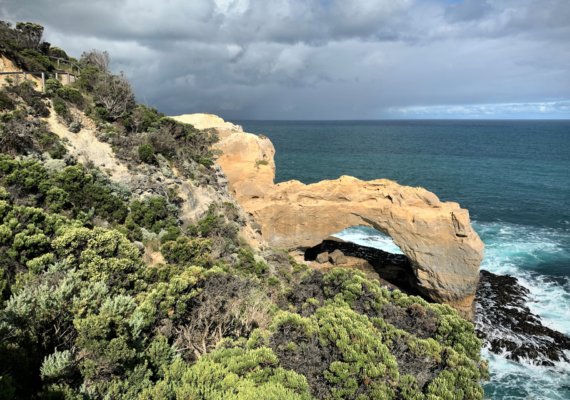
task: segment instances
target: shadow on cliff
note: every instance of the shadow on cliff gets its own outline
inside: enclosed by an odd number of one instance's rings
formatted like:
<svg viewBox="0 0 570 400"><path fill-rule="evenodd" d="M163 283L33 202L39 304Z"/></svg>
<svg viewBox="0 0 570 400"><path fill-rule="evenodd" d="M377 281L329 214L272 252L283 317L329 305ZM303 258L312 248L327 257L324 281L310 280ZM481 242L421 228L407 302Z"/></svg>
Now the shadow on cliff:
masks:
<svg viewBox="0 0 570 400"><path fill-rule="evenodd" d="M337 249L341 251L345 256L357 258L366 261L369 265L365 263L359 265L364 265L364 272L380 281L411 295L416 295L424 297L417 288L417 280L414 273L408 258L404 255L390 253L379 249L363 246L350 242L346 242L337 238L329 237L318 245L310 248L305 251L304 256L305 261L312 261L311 266L319 270L319 265L316 260L318 255L324 252L331 253ZM378 277L373 276L377 273ZM357 266L356 269L362 269ZM338 265L342 267L345 265Z"/></svg>

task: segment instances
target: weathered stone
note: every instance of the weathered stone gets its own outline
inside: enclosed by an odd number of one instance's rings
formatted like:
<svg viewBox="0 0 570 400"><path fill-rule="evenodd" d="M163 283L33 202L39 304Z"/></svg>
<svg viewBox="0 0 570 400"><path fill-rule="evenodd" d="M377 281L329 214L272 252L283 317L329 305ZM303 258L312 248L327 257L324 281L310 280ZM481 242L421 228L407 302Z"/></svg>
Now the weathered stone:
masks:
<svg viewBox="0 0 570 400"><path fill-rule="evenodd" d="M422 294L437 302L446 303L454 307L465 317L473 318L473 302L479 277L479 266L484 256L484 245L470 224L468 211L460 208L457 203L440 201L436 195L422 188L405 187L386 179L365 182L346 175L334 181L328 180L309 185L296 181L274 184L275 166L273 158L275 151L270 139L242 132L234 132L215 145L225 153L217 160L228 178L228 188L243 208L262 225L262 235L266 242L272 246L292 250L302 250L315 246L331 235L353 226L370 226L390 236L408 258L416 278L418 287ZM265 160L267 164L259 165L258 160Z"/></svg>
<svg viewBox="0 0 570 400"><path fill-rule="evenodd" d="M320 254L316 257L316 261L321 264L322 264L328 261L329 259L329 253L327 252L325 252Z"/></svg>
<svg viewBox="0 0 570 400"><path fill-rule="evenodd" d="M77 135L68 131L66 125L58 120L55 113L51 113L50 117L46 120L50 126L50 130L55 133L68 144L69 157L74 156L81 162L91 161L96 165L104 165L108 166L112 181L122 183L128 186L133 193L141 195L164 195L174 181L179 186L177 190L180 200L180 208L179 217L182 221L183 226L195 224L207 214L208 208L212 203L221 204L225 202L229 202L235 205L237 212L246 222L240 226L240 234L252 247L257 248L264 242L260 234L254 231L250 225L248 216L243 209L229 192L224 172L218 164L214 164L208 171L214 173L217 180L217 185L200 185L186 179L182 176L182 171L171 170L171 179L164 179L155 166L123 162L116 158L110 144L105 142L101 142L97 137L97 127L93 121L86 119L84 123L85 127ZM224 127L231 129L231 124ZM168 166L167 162L162 165Z"/></svg>
<svg viewBox="0 0 570 400"><path fill-rule="evenodd" d="M336 249L329 255L329 259L332 264L337 265L345 264L347 263L347 259L346 257L340 250Z"/></svg>

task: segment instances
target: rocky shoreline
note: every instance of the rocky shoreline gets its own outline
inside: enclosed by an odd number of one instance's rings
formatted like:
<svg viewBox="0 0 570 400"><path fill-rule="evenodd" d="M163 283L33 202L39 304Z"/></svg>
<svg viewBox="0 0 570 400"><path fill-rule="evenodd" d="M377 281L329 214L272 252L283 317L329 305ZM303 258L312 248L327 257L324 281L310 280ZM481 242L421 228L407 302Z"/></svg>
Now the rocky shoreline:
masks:
<svg viewBox="0 0 570 400"><path fill-rule="evenodd" d="M484 340L484 345L492 352L514 361L536 365L549 366L554 366L554 362L570 362L569 353L565 355L565 351L570 351L570 338L543 325L540 316L533 314L526 304L532 301L529 290L519 284L517 279L509 275L497 275L481 269L481 277L478 287L475 301L476 307L475 324L478 337Z"/></svg>
<svg viewBox="0 0 570 400"><path fill-rule="evenodd" d="M477 336L483 340L483 346L493 353L515 362L545 366L554 366L556 362L570 362L570 339L561 333L544 326L539 316L532 313L526 304L532 301L528 289L519 284L517 279L508 275L497 275L482 269L475 299L476 311L474 321ZM338 265L347 268L358 269L392 289L399 289L408 294L421 296L420 292L414 288L415 279L408 259L403 255L388 253L381 250L344 241L330 236L320 244L307 250L304 255L306 261L310 262L313 269L328 269L334 267L328 263L321 264L316 261L319 254L340 250L348 259L347 265Z"/></svg>

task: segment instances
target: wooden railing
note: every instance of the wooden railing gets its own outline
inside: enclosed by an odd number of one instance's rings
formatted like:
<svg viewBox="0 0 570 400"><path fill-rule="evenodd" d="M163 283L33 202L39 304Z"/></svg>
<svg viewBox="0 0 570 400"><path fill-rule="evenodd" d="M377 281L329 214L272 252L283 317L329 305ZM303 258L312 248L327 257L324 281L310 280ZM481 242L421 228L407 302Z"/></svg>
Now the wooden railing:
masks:
<svg viewBox="0 0 570 400"><path fill-rule="evenodd" d="M60 62L67 63L71 64L71 65L76 67L78 71L78 74L81 74L81 68L76 64L68 60L61 58L52 56L48 56L49 58L57 60L57 65L60 66Z"/></svg>
<svg viewBox="0 0 570 400"><path fill-rule="evenodd" d="M26 79L27 75L41 75L42 81L43 93L46 93L46 75L51 75L55 74L55 78L59 80L59 75L67 75L67 83L70 84L70 77L73 76L77 81L78 75L73 74L64 71L48 72L47 71L41 72L24 71L22 72L0 72L0 75L18 75L23 74L24 79Z"/></svg>

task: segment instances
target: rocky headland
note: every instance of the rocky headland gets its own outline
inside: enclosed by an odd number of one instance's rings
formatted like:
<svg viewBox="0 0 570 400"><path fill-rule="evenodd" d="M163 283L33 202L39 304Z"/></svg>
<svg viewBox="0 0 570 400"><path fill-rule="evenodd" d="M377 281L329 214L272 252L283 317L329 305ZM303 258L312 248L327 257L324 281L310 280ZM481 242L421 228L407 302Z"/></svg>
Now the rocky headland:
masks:
<svg viewBox="0 0 570 400"><path fill-rule="evenodd" d="M345 175L334 181L327 180L309 186L295 180L275 185L275 150L269 138L243 132L240 127L220 121L217 116L200 115L173 117L182 122L199 121L201 126L219 129L221 140L215 146L224 153L217 161L227 177L229 191L260 226L263 240L272 246L292 251L302 251L317 245L331 235L349 227L362 225L372 227L390 236L408 258L414 279L409 283L426 297L434 301L451 305L468 319L473 319L473 303L479 277L479 267L484 255L484 245L470 224L469 213L454 202L441 202L436 195L422 188L405 187L386 179L365 182Z"/></svg>

